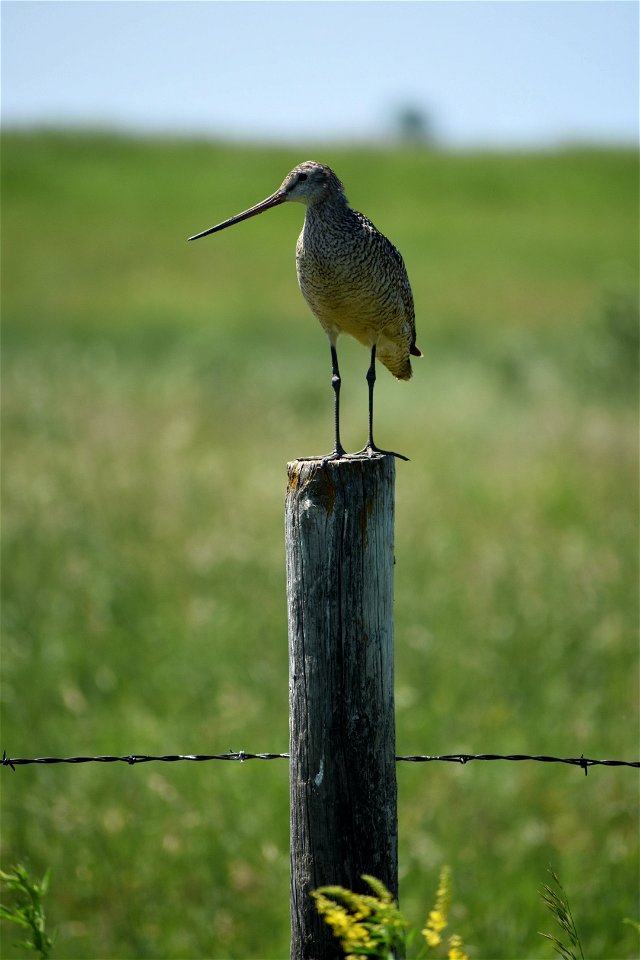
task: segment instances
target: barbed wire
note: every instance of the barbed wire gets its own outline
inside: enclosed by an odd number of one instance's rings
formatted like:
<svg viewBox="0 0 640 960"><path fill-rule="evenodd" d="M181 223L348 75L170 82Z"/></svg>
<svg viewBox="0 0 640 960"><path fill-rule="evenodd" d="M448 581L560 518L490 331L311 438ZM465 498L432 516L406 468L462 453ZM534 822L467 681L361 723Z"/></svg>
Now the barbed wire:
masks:
<svg viewBox="0 0 640 960"><path fill-rule="evenodd" d="M191 762L222 761L234 761L242 763L251 760L265 760L290 759L289 753L250 753L243 750L237 751L231 750L223 754L176 754L159 756L136 754L119 756L111 755L98 756L50 757L29 758L17 757L10 757L3 751L2 766L9 767L15 772L17 766L38 764L125 763L129 765L153 762L172 762L187 761ZM595 766L640 768L640 761L630 761L610 759L575 758L566 758L543 755L510 754L512 755L459 753L444 755L418 755L396 756L396 762L407 762L422 763L440 761L464 765L472 761L530 761L548 763L561 763L580 767L587 776L589 766Z"/></svg>
<svg viewBox="0 0 640 960"><path fill-rule="evenodd" d="M418 762L441 761L465 764L471 761L533 761L547 763L562 763L577 766L584 770L586 777L590 766L623 767L640 768L640 761L629 761L610 759L593 759L582 756L578 758L565 758L543 755L536 755L514 754L510 755L484 754L473 755L467 754L453 754L451 755L427 756L423 755L407 756L397 756L396 761Z"/></svg>

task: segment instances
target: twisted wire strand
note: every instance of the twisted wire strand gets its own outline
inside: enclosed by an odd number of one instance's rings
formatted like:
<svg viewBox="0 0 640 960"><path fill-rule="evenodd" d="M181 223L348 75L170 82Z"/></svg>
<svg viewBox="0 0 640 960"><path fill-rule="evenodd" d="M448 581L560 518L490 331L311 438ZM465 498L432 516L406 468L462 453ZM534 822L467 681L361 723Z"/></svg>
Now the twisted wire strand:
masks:
<svg viewBox="0 0 640 960"><path fill-rule="evenodd" d="M109 755L89 757L85 756L63 757L41 757L35 758L9 757L3 752L2 765L15 771L18 766L41 764L122 763L130 765L153 762L176 762L183 761L196 762L215 761L236 761L289 759L289 753L255 753L231 750L223 754L175 754L159 756L135 754L121 756ZM580 767L587 774L589 767L595 766L640 768L640 761L630 761L613 759L569 758L539 755L513 754L509 755L491 754L472 754L461 753L444 755L418 755L396 756L396 762L426 763L435 761L457 763L464 765L472 761L531 761L547 763L562 763Z"/></svg>

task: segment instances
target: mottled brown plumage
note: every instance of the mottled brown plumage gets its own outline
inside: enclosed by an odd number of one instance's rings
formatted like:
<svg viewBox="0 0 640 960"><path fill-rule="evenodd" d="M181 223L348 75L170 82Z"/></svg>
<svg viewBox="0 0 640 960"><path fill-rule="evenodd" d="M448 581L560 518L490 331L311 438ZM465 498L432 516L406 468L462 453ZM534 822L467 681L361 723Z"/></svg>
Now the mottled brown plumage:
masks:
<svg viewBox="0 0 640 960"><path fill-rule="evenodd" d="M284 202L293 201L306 204L305 222L297 243L296 264L299 284L305 300L329 337L332 359L332 383L335 394L335 448L329 457L337 458L345 455L339 436L339 402L340 380L336 348L338 335L347 333L371 350L371 361L367 376L369 387L369 435L366 447L354 456L384 454L372 441L373 395L376 356L397 379L408 380L412 375L410 355L423 356L416 345L415 319L412 293L403 260L398 250L367 218L350 207L341 183L330 167L314 161L307 161L300 164L289 173L276 193L250 209L191 238L196 239L258 214Z"/></svg>

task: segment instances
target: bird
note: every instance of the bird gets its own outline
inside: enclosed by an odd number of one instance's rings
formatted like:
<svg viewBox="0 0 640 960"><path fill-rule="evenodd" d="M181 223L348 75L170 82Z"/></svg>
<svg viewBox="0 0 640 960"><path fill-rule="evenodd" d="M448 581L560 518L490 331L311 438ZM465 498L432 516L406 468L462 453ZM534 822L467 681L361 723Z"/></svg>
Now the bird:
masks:
<svg viewBox="0 0 640 960"><path fill-rule="evenodd" d="M299 286L306 302L326 333L330 344L334 401L334 448L323 458L301 458L326 461L347 458L391 456L407 461L406 456L377 447L373 435L373 400L377 359L399 380L409 380L412 375L411 357L424 356L416 344L414 301L404 261L399 251L367 218L349 205L342 182L328 165L315 161L304 161L289 172L276 192L244 211L187 239L193 241L222 230L286 202L299 202L306 206L305 220L296 246L296 267ZM356 453L347 455L340 438L340 394L341 380L337 351L337 339L342 334L350 335L370 350L370 361L366 376L368 387L368 436L366 445Z"/></svg>

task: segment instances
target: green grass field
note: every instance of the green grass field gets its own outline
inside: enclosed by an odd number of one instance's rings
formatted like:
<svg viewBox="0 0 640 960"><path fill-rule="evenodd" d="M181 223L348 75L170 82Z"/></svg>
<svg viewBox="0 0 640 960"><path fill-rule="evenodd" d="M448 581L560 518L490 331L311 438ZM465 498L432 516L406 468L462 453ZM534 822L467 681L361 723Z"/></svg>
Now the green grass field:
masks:
<svg viewBox="0 0 640 960"><path fill-rule="evenodd" d="M413 286L422 359L410 384L396 382L382 369L377 384L377 440L412 457L397 467L396 576L397 747L399 753L510 752L631 759L637 758L637 155L584 149L505 155L319 148L294 151L48 133L3 136L3 746L13 756L286 751L288 746L286 617L283 514L287 459L329 451L332 442L328 343L297 290L293 253L304 210L293 204L192 245L185 238L260 200L307 154L334 165L350 197L402 250ZM52 867L48 914L57 933L56 958L269 960L288 957L288 771L286 761L246 763L27 767L2 771L2 867L24 860L37 875ZM637 958L638 938L624 917L638 918L638 776L631 768L581 770L557 764L398 765L401 903L417 924L433 901L440 866L451 865L454 887L453 925L476 960L550 958L554 951L537 931L556 932L538 893L552 862L567 889L587 958ZM342 340L343 440L349 449L362 447L366 432L366 350ZM23 956L6 930L2 956Z"/></svg>

